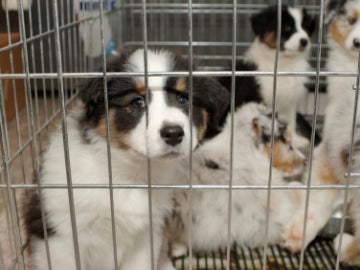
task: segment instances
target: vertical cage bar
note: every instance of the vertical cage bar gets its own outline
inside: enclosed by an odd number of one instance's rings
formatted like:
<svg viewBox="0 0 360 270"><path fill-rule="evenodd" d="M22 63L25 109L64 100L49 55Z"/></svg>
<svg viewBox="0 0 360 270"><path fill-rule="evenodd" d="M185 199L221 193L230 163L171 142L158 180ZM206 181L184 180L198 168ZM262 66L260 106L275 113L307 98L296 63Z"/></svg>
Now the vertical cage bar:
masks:
<svg viewBox="0 0 360 270"><path fill-rule="evenodd" d="M38 146L36 140L34 136L35 125L34 121L34 117L31 94L31 84L29 74L30 76L29 64L29 60L28 62L29 57L26 42L25 22L23 5L22 0L18 0L17 4L18 4L19 9L18 13L19 27L21 39L23 41L22 52L23 68L26 75L24 83L25 91L26 106L28 126L29 137L31 138L31 143L30 145L32 157L32 162L33 170L37 172L39 163L38 158Z"/></svg>
<svg viewBox="0 0 360 270"><path fill-rule="evenodd" d="M266 208L265 229L265 242L263 252L263 261L262 270L266 270L267 260L268 239L269 233L269 219L271 196L272 170L273 161L274 145L275 112L276 110L276 101L278 70L278 65L280 46L281 31L282 17L282 0L277 0L277 29L276 44L276 48L274 68L273 93L272 100L272 107L271 130L271 143L270 154L269 171L269 175L267 187L267 204Z"/></svg>
<svg viewBox="0 0 360 270"><path fill-rule="evenodd" d="M76 44L75 43L76 49L74 52L75 57L74 60L76 64L77 62L77 69L74 71L79 72L83 71L81 67L83 62L83 58L84 50L82 50L81 40L80 29L80 25L79 23L75 29L74 27L74 37ZM76 22L75 21L77 20L77 16L79 16L80 11L79 9L79 13L77 13L77 9L80 8L73 5L72 14L72 21ZM74 3L78 3L78 4L80 3L76 1L72 1Z"/></svg>
<svg viewBox="0 0 360 270"><path fill-rule="evenodd" d="M49 51L50 52L49 57L49 70L52 74L53 70L53 60L51 56L52 55L53 47L52 41L53 37L53 35L49 35L47 38ZM54 79L50 79L52 107L52 115L55 115L56 110L55 101L55 92ZM46 21L47 29L45 30L49 31L51 30L50 17L51 8L49 2L51 1L45 1L46 17ZM40 3L41 0L39 0Z"/></svg>
<svg viewBox="0 0 360 270"><path fill-rule="evenodd" d="M17 140L18 148L20 148L22 144L21 141L21 136L20 123L19 112L17 96L17 89L16 84L14 79L13 78L12 83L13 92L14 100L15 116L17 135ZM8 0L5 0L5 5L6 25L8 36L8 45L10 46L12 42L11 39L10 35L11 31L8 4ZM9 53L10 67L10 71L11 73L15 73L13 54L13 50L10 50ZM25 171L24 167L25 167L23 155L21 152L20 156L20 160L22 169L21 171L24 184L25 182Z"/></svg>
<svg viewBox="0 0 360 270"><path fill-rule="evenodd" d="M2 253L1 251L4 250L2 248L1 241L0 243L0 269L4 269L5 270L5 266Z"/></svg>
<svg viewBox="0 0 360 270"><path fill-rule="evenodd" d="M59 30L61 39L61 47L66 53L62 53L62 66L64 72L68 71L68 62L69 48L67 48L66 40L67 38L67 29L61 29L63 30ZM62 0L58 2L58 12L60 12L59 17L59 26L62 26L66 24L65 18L64 14L65 14L64 10L66 1ZM67 78L63 78L64 90L65 101L69 98L68 95L68 88L69 90L68 83L69 79Z"/></svg>
<svg viewBox="0 0 360 270"><path fill-rule="evenodd" d="M29 61L29 56L27 48L26 36L25 29L25 25L24 10L22 0L18 0L19 14L18 14L21 39L24 43L22 48L23 64L24 69L26 74L25 83L25 87L26 93L25 97L26 103L27 116L28 126L29 135L31 139L31 144L30 144L32 156L32 163L34 171L38 171L39 167L38 146L35 134L35 129L33 105L32 101L31 92L30 74ZM47 239L47 235L45 232L44 238L45 236L46 251L48 263L50 266L50 261L48 244ZM45 217L43 208L41 205L42 223L46 232ZM51 267L48 268L51 269Z"/></svg>
<svg viewBox="0 0 360 270"><path fill-rule="evenodd" d="M9 147L8 149L9 141L6 122L5 107L3 93L2 80L0 80L0 124L1 152L4 166L5 170L5 180L7 196L6 197L10 210L10 214L11 224L13 235L15 242L16 256L19 264L20 270L26 269L25 268L24 260L22 254L22 245L21 240L19 223L18 216L14 194L11 188L12 180L13 180L10 167L9 160ZM1 75L1 69L0 72Z"/></svg>
<svg viewBox="0 0 360 270"><path fill-rule="evenodd" d="M355 139L354 141L355 133L357 128L356 121L357 119L358 105L360 86L360 54L359 52L358 60L358 64L357 71L358 73L356 81L356 89L353 108L353 112L352 127L351 132L350 145L348 161L345 178L345 191L342 209L343 214L341 220L340 233L338 246L336 250L340 250L342 245L343 237L345 226L345 215L347 207L349 200L349 185L350 179L349 175L351 175L352 166L351 166L353 159L353 154L355 150L354 145ZM340 265L340 256L338 252L336 262L336 270L338 270Z"/></svg>
<svg viewBox="0 0 360 270"><path fill-rule="evenodd" d="M110 140L109 116L109 109L107 79L106 74L107 72L106 63L105 44L104 33L103 16L104 12L103 8L104 2L101 0L100 3L100 10L99 8L100 16L100 30L102 54L103 68L103 74L104 74L103 78L104 92L105 114L106 132L107 148L108 170L109 177L109 181L110 189L109 187L110 199L111 225L112 231L112 235L114 258L114 268L117 270L118 268L117 261L118 263L117 252L116 232L115 223L114 198L113 191L112 161L111 157Z"/></svg>
<svg viewBox="0 0 360 270"><path fill-rule="evenodd" d="M30 89L30 87L28 90L34 93L35 105L36 125L33 126L37 127L35 129L41 128L40 127L40 115L39 111L38 90L38 81L36 78L33 82L34 87ZM36 73L35 56L34 42L31 42L30 45L24 44L24 46L30 46L30 52L32 60L32 64L31 67L29 65L29 72L31 68L33 73ZM28 14L29 30L30 33L29 38L33 37L33 23L32 10L33 9L29 8ZM40 154L42 151L42 146L40 136L42 135L40 134L33 139L38 141L37 145L38 143ZM32 106L33 106L32 99L30 99L31 105ZM35 122L35 118L33 121Z"/></svg>
<svg viewBox="0 0 360 270"><path fill-rule="evenodd" d="M48 269L52 270L50 250L49 246L48 235L45 213L44 209L42 204L40 202L40 208L42 224L44 233L45 247L46 254L47 258ZM45 118L45 122L48 121L47 101L45 80L43 77L42 81L43 93L44 110ZM41 73L45 72L44 50L44 46L43 39L40 39L40 55L41 55L40 59ZM41 1L38 1L37 6L39 34L43 33L42 32L42 24L41 5ZM38 97L38 88L36 85L35 90L35 95L37 107L38 127L40 129L40 124L39 109L38 107L39 105L37 101ZM37 190L39 197L39 201L42 202L42 193L41 184L39 180L38 183ZM35 63L35 58L33 44L31 48L32 52L33 66L33 71L36 72ZM31 13L31 9L30 7L29 17L30 23L31 21L30 27L32 30L32 23L33 19ZM46 135L49 136L48 129L48 125L46 128ZM41 138L41 133L39 133L39 142L41 142ZM34 80L35 84L37 85L37 80ZM41 147L41 143L40 144L40 152L42 152ZM33 34L31 29L31 31L31 37Z"/></svg>
<svg viewBox="0 0 360 270"><path fill-rule="evenodd" d="M42 78L42 88L43 96L44 114L45 118L44 122L48 121L48 109L47 98L46 87L46 83L44 78ZM40 57L40 67L41 73L44 73L45 71L44 49L44 40L42 37L40 40L40 55L43 57ZM37 6L38 23L39 29L39 33L40 35L43 31L42 26L42 22L41 5L41 1L38 1ZM49 136L48 127L46 129L46 135ZM40 135L40 139L41 141L41 137Z"/></svg>
<svg viewBox="0 0 360 270"><path fill-rule="evenodd" d="M144 70L145 76L146 106L146 128L148 127L149 121L149 116L148 105L150 102L150 92L148 82L148 61L147 57L148 53L148 47L147 12L147 5L146 7L147 2L146 0L142 0L142 5L143 27L143 37L144 59ZM152 204L152 189L151 185L152 181L151 176L151 162L148 154L149 152L148 148L149 146L148 140L146 135L146 140L147 162L147 172L148 188L149 222L150 247L151 263L151 270L155 270L154 248L153 223L153 218L152 213L153 215Z"/></svg>
<svg viewBox="0 0 360 270"><path fill-rule="evenodd" d="M233 0L232 21L232 65L231 69L232 73L231 78L231 103L230 107L231 119L230 147L230 151L229 155L230 155L229 187L228 194L229 192L228 203L228 222L227 231L228 229L227 236L227 251L226 255L227 259L227 264L226 268L229 270L231 269L231 244L232 246L231 239L231 232L232 210L232 200L233 192L232 188L233 180L233 173L234 143L234 123L235 101L235 95L236 79L235 75L236 69L236 65L237 43L236 45L237 37L237 0Z"/></svg>
<svg viewBox="0 0 360 270"><path fill-rule="evenodd" d="M82 71L84 71L88 70L88 63L87 58L88 58L85 51L85 42L82 38L81 31L81 25L83 25L83 28L85 24L89 22L84 21L86 22L81 22L79 26L79 31L80 45L82 41L82 57L83 55L82 62ZM80 8L80 4L79 7L79 16L80 18L86 15L85 14L84 5L82 11Z"/></svg>
<svg viewBox="0 0 360 270"><path fill-rule="evenodd" d="M71 169L68 139L67 128L66 113L65 98L63 76L62 57L60 35L59 27L58 6L57 0L53 0L52 3L53 7L55 38L55 44L56 58L58 78L58 90L60 95L61 105L62 131L63 138L64 152L66 171L66 177L68 188L68 192L70 211L72 232L73 236L74 252L76 264L76 269L80 270L81 266L79 250L79 246L77 230L73 191Z"/></svg>
<svg viewBox="0 0 360 270"><path fill-rule="evenodd" d="M315 143L315 136L317 120L318 108L318 99L319 93L320 77L319 75L321 67L322 40L323 32L323 27L324 5L324 0L321 0L320 7L320 13L319 28L317 46L317 51L316 62L317 60L316 68L315 87L315 91L314 96L315 94L313 109L313 117L312 122L313 124L311 136L311 144L309 156L310 161L307 179L306 195L305 202L304 217L303 236L307 236L306 235L307 223L307 217L308 213L309 203L311 188L310 189L311 183L311 175L313 163L313 159ZM300 260L299 269L302 269L304 265L305 241L305 237L302 237L302 246L300 256Z"/></svg>
<svg viewBox="0 0 360 270"><path fill-rule="evenodd" d="M192 174L193 156L192 153L193 135L192 131L193 123L192 124L193 118L193 56L193 19L192 0L188 0L188 55L189 75L188 79L189 87L189 114L190 130L189 132L190 136L189 159L189 188L188 192L189 192L188 196L189 210L188 218L189 230L188 238L189 250L189 261L192 262L193 258L192 241L192 210L193 208L192 203L193 191L192 187L193 183ZM192 270L192 263L189 263L189 270Z"/></svg>
<svg viewBox="0 0 360 270"><path fill-rule="evenodd" d="M75 69L76 65L73 62L75 59L73 52L74 44L75 46L75 41L73 38L72 31L75 27L76 26L71 26L73 27L67 29L65 33L67 37L68 43L69 56L68 57L68 65L67 70L73 72L77 71ZM72 0L70 3L70 0L66 0L66 24L71 23L72 23L70 15L70 10L74 8L69 5L72 4ZM74 84L74 78L69 79L69 93L70 97L72 96L74 87L73 82Z"/></svg>
<svg viewBox="0 0 360 270"><path fill-rule="evenodd" d="M39 171L39 164L38 147L37 140L35 134L35 128L32 98L31 95L31 84L29 75L30 75L29 63L28 56L29 58L26 42L25 44L26 39L25 26L24 11L22 3L22 0L18 0L18 5L20 9L19 13L19 17L21 38L24 43L23 48L22 46L23 52L23 64L26 75L25 83L26 95L26 100L28 116L29 134L31 138L31 143L30 145L32 154L33 166L34 171ZM42 225L44 229L45 234L44 234L46 249L47 260L50 270L51 268L50 257L47 234L45 218L45 214L42 206L40 206L41 213L42 217ZM41 190L40 186L38 187L39 193L39 197L41 200Z"/></svg>

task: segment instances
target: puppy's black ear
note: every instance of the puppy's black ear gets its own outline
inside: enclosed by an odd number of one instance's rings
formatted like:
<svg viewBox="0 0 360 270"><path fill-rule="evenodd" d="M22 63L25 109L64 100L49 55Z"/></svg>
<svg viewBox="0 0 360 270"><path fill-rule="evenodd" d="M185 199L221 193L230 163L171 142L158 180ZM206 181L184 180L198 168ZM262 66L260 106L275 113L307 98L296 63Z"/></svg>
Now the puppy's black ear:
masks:
<svg viewBox="0 0 360 270"><path fill-rule="evenodd" d="M256 36L261 36L266 33L267 29L266 25L267 23L267 17L265 13L263 12L256 14L251 17L251 24L253 31Z"/></svg>
<svg viewBox="0 0 360 270"><path fill-rule="evenodd" d="M277 13L278 9L277 5L275 5L267 8L252 16L251 19L251 23L254 34L261 37L266 33L268 32L272 32L276 31L277 19ZM281 8L284 9L283 5Z"/></svg>
<svg viewBox="0 0 360 270"><path fill-rule="evenodd" d="M264 144L269 144L271 141L271 129L267 126L262 125L261 121L259 118L255 117L252 121L251 126L252 129L256 135L258 141L257 142L257 143L261 142Z"/></svg>
<svg viewBox="0 0 360 270"><path fill-rule="evenodd" d="M230 102L230 95L229 91L224 88L218 81L212 78L199 78L199 80L194 80L194 83L198 83L198 89L204 89L204 91L196 93L194 91L194 106L199 105L207 110L208 117L208 130L206 136L207 138L211 137L219 132L224 124L229 110Z"/></svg>
<svg viewBox="0 0 360 270"><path fill-rule="evenodd" d="M329 12L333 11L337 12L340 8L344 6L347 1L348 0L330 0L326 1L326 11Z"/></svg>
<svg viewBox="0 0 360 270"><path fill-rule="evenodd" d="M104 81L102 76L98 78L94 78L89 80L79 92L79 96L85 105L87 118L92 118L96 119L96 116L100 115L105 112L104 95ZM108 62L106 68L107 72L117 72L122 71L125 64L129 56L135 50L132 48L122 48L121 53L119 50L119 55L111 58ZM107 85L109 89L113 82L113 78L107 78ZM102 73L103 69L101 68L97 70Z"/></svg>
<svg viewBox="0 0 360 270"><path fill-rule="evenodd" d="M343 8L347 1L348 0L327 0L325 6L326 4L326 8L325 24L329 24L336 14L340 14L343 12Z"/></svg>
<svg viewBox="0 0 360 270"><path fill-rule="evenodd" d="M303 9L303 15L302 26L309 36L310 38L314 32L316 23L315 18L311 16L307 13L305 9Z"/></svg>
<svg viewBox="0 0 360 270"><path fill-rule="evenodd" d="M85 105L86 115L87 118L91 118L94 114L96 111L98 107L104 106L104 91L103 78L92 78L94 79L89 80L85 85L80 91L79 93L79 97L84 104Z"/></svg>

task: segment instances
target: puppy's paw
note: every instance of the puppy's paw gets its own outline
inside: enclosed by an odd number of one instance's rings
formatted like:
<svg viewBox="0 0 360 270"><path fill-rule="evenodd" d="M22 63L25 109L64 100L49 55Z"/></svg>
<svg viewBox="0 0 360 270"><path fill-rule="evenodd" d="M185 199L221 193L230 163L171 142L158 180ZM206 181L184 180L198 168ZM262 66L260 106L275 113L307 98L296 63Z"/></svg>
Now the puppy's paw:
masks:
<svg viewBox="0 0 360 270"><path fill-rule="evenodd" d="M297 251L301 250L303 234L303 228L302 223L298 224L295 223L285 229L282 235L282 243L281 245L287 249L293 252L297 252Z"/></svg>
<svg viewBox="0 0 360 270"><path fill-rule="evenodd" d="M297 134L294 134L293 137L293 145L297 148L301 149L305 149L309 147L310 145L310 141L308 139Z"/></svg>
<svg viewBox="0 0 360 270"><path fill-rule="evenodd" d="M186 256L187 254L187 246L179 243L173 243L172 247L171 248L171 255L173 258L177 258L182 256Z"/></svg>
<svg viewBox="0 0 360 270"><path fill-rule="evenodd" d="M163 262L159 268L159 270L176 270L175 266L173 264L170 260L165 261L167 262Z"/></svg>
<svg viewBox="0 0 360 270"><path fill-rule="evenodd" d="M360 243L357 242L354 236L344 233L342 237L342 241L340 249L339 250L340 235L337 236L334 240L334 250L338 252L338 256L340 256L340 261L344 262L351 265L360 265Z"/></svg>
<svg viewBox="0 0 360 270"><path fill-rule="evenodd" d="M306 233L307 234L303 235L304 222L304 218L299 217L295 219L291 222L290 226L286 227L282 235L282 246L291 251L294 252L300 251L302 247L304 240L304 248L306 248L311 241L315 238L319 230L316 225L311 215L308 215L308 218L306 219L307 225L306 229Z"/></svg>

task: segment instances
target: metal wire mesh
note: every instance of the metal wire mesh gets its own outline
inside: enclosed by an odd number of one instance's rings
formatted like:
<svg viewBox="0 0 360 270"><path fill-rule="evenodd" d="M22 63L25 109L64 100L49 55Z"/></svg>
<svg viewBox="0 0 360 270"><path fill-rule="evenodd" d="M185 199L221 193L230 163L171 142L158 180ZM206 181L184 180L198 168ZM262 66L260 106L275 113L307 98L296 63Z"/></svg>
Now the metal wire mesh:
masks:
<svg viewBox="0 0 360 270"><path fill-rule="evenodd" d="M310 245L306 250L304 266L302 269L312 270L313 269L335 269L336 255L333 249L331 241L319 238ZM263 253L263 249L251 249L240 247L235 244L232 248L231 253L231 269L237 270L244 269L252 270L261 269L262 265ZM266 269L274 269L278 270L285 269L299 269L300 263L300 255L291 253L278 246L270 246L267 251L267 262ZM221 249L215 252L203 253L196 254L191 262L193 266L193 269L212 270L222 270L226 269L226 251ZM188 257L180 257L174 261L176 268L180 270L189 269L190 262ZM356 270L358 267L342 265L339 269L346 270Z"/></svg>
<svg viewBox="0 0 360 270"><path fill-rule="evenodd" d="M26 253L27 244L19 214L22 193L26 189L62 188L69 190L69 204L73 206L72 191L77 188L148 188L148 185L115 185L110 181L108 185L72 185L71 172L68 156L66 116L76 97L80 79L103 76L105 82L108 77L125 76L139 76L144 74L117 74L97 69L106 62L107 56L114 48L126 46L167 48L189 56L198 66L197 70L176 74L193 77L198 76L243 76L247 74L228 69L229 64L236 59L242 59L243 54L254 38L250 25L250 16L270 4L276 4L280 1L257 0L197 1L173 0L143 1L137 0L109 1L84 0L21 1L2 0L0 10L0 126L1 130L0 177L0 191L1 231L6 236L0 244L0 269L29 269ZM335 265L336 256L328 241L320 240L309 247L303 255L294 255L273 246L267 248L267 262L263 263L263 249L251 250L234 246L231 251L221 251L216 254L190 254L190 258L176 260L175 265L181 269L249 269L353 269ZM59 122L62 126L67 166L67 185L43 186L32 184L32 173L40 168L42 154L46 147L49 134ZM316 71L300 72L277 71L276 76L309 76L311 81L308 94L299 106L300 111L312 117L316 88L321 89L317 99L319 109L317 119L321 119L326 95L321 91L325 86L325 76L346 76L355 81L358 72L328 72L322 69L326 60L327 44L322 44L322 51L318 51L319 28L313 38L311 62ZM288 0L281 3L298 5L319 18L322 0ZM228 185L204 186L190 184L174 186L152 185L152 188L213 188L228 189ZM346 185L313 186L299 185L298 189L344 189ZM74 246L78 246L76 236L76 214L72 208L72 226L74 234ZM268 186L249 187L232 185L232 189L267 189ZM274 76L274 72L252 72L253 75ZM148 73L147 76L164 75L169 73ZM109 171L111 176L111 158L109 153ZM358 184L349 188L359 188Z"/></svg>

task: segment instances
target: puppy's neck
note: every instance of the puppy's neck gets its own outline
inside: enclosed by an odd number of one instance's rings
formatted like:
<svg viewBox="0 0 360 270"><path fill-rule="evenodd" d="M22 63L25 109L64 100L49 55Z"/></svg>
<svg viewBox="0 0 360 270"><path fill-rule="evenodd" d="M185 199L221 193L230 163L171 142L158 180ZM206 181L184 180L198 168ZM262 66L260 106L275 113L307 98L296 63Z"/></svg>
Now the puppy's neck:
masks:
<svg viewBox="0 0 360 270"><path fill-rule="evenodd" d="M341 70L352 70L356 71L357 67L358 59L358 53L356 52L350 51L340 44L332 39L330 35L328 37L328 43L330 48L328 58L329 58L328 65L331 70L333 70L337 67ZM335 63L330 62L334 59ZM340 66L338 61L342 61L341 62Z"/></svg>
<svg viewBox="0 0 360 270"><path fill-rule="evenodd" d="M276 50L271 48L267 45L265 43L261 42L259 37L256 37L254 41L249 48L245 55L247 59L248 59L257 63L263 61L275 63L274 62L276 54Z"/></svg>

